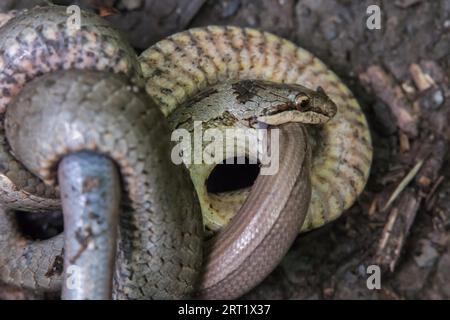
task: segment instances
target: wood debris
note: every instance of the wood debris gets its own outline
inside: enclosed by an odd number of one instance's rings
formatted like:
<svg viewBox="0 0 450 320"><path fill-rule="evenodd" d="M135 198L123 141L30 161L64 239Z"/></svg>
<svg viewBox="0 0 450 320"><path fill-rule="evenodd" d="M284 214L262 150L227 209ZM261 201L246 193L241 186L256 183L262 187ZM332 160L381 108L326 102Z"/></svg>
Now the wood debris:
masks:
<svg viewBox="0 0 450 320"><path fill-rule="evenodd" d="M420 169L423 164L424 160L419 160L416 164L410 171L403 179L399 184L390 197L388 201L385 205L381 211L386 211L389 207L397 198L405 188L412 180L416 175Z"/></svg>
<svg viewBox="0 0 450 320"><path fill-rule="evenodd" d="M409 151L410 150L410 146L409 139L407 135L400 131L399 133L399 137L400 151L401 153L405 153Z"/></svg>
<svg viewBox="0 0 450 320"><path fill-rule="evenodd" d="M394 271L401 254L403 247L414 221L421 202L419 194L412 188L406 188L399 198L395 206L390 211L388 218L381 235L376 253L374 257L374 260L379 266L392 272Z"/></svg>
<svg viewBox="0 0 450 320"><path fill-rule="evenodd" d="M435 86L435 83L431 76L423 72L422 68L417 64L414 63L409 66L409 71L413 79L416 86L421 92L427 90L433 86Z"/></svg>
<svg viewBox="0 0 450 320"><path fill-rule="evenodd" d="M387 105L389 106L393 114L396 118L397 126L408 135L415 137L417 134L417 119L413 114L412 107L404 95L402 88L378 65L372 65L367 69L365 73L360 74L360 78L361 82L372 89L375 95Z"/></svg>

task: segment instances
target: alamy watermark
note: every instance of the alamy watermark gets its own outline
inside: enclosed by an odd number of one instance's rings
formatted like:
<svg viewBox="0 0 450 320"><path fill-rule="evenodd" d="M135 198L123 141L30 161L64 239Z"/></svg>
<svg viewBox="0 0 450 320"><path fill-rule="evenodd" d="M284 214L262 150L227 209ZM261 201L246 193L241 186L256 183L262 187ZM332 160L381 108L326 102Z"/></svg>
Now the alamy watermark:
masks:
<svg viewBox="0 0 450 320"><path fill-rule="evenodd" d="M81 288L82 284L82 268L76 265L70 265L65 272L65 284L67 289L72 290L78 290Z"/></svg>
<svg viewBox="0 0 450 320"><path fill-rule="evenodd" d="M381 268L377 265L369 265L366 271L369 276L366 281L366 285L369 290L380 290L381 288Z"/></svg>
<svg viewBox="0 0 450 320"><path fill-rule="evenodd" d="M68 28L73 31L80 30L81 26L81 10L79 6L75 5L71 5L66 8L66 14L70 16L67 19L67 28Z"/></svg>
<svg viewBox="0 0 450 320"><path fill-rule="evenodd" d="M218 130L217 128L209 128L203 131L203 126L201 121L194 121L193 134L184 128L173 130L171 137L171 141L175 141L176 143L172 150L171 156L172 162L178 165L183 163L187 166L194 164L218 164L222 163L229 164L245 164L247 158L249 164L261 164L260 175L273 175L277 173L279 168L279 129L276 128L270 129L270 135L267 129L243 128ZM244 151L247 157L241 157Z"/></svg>
<svg viewBox="0 0 450 320"><path fill-rule="evenodd" d="M366 21L366 27L370 30L380 30L381 28L381 10L379 6L377 5L369 5L367 8L366 12L368 16L367 20Z"/></svg>

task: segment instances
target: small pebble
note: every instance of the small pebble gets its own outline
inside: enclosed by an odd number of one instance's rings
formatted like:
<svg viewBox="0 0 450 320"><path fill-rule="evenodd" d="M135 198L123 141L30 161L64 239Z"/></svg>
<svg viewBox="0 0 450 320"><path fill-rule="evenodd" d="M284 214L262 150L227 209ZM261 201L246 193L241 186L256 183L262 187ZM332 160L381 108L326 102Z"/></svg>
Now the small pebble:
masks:
<svg viewBox="0 0 450 320"><path fill-rule="evenodd" d="M431 110L435 110L439 108L443 105L445 99L444 96L443 91L439 88L433 88L433 89L426 91L419 99L420 106L425 109Z"/></svg>
<svg viewBox="0 0 450 320"><path fill-rule="evenodd" d="M241 5L241 4L240 0L228 0L222 2L222 6L221 17L223 18L227 18L233 16L238 10Z"/></svg>
<svg viewBox="0 0 450 320"><path fill-rule="evenodd" d="M338 30L339 29L334 21L330 20L325 20L322 24L322 28L324 36L325 36L326 40L330 41L338 37Z"/></svg>
<svg viewBox="0 0 450 320"><path fill-rule="evenodd" d="M252 26L252 27L256 26L257 22L256 18L253 16L248 16L246 20L247 20L248 25Z"/></svg>
<svg viewBox="0 0 450 320"><path fill-rule="evenodd" d="M433 95L433 100L437 106L438 106L442 105L444 101L444 97L442 92L441 90L437 90Z"/></svg>
<svg viewBox="0 0 450 320"><path fill-rule="evenodd" d="M128 10L134 10L139 9L142 5L142 0L123 0L122 2L124 7Z"/></svg>
<svg viewBox="0 0 450 320"><path fill-rule="evenodd" d="M421 247L421 251L418 255L414 256L414 259L417 265L422 268L432 266L436 260L439 256L439 254L435 248L433 246L430 241L426 240L420 242Z"/></svg>

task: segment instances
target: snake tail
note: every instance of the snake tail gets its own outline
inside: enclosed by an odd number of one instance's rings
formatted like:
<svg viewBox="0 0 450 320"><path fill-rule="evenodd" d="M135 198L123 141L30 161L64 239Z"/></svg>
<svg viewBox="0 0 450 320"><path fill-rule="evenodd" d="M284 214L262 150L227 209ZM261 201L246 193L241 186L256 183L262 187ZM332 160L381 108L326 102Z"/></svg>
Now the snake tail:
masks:
<svg viewBox="0 0 450 320"><path fill-rule="evenodd" d="M84 151L91 151L105 156L113 160L119 169L123 185L117 258L115 263L113 297L120 299L133 299L156 298L162 299L187 297L193 292L200 271L202 254L202 222L194 189L184 168L173 164L170 159L170 135L162 114L145 93L131 83L127 77L106 72L82 70L67 70L50 73L29 82L7 109L5 123L7 138L16 157L32 172L46 183L52 185L57 183L57 167L61 160L69 154ZM62 248L56 248L59 253Z"/></svg>
<svg viewBox="0 0 450 320"><path fill-rule="evenodd" d="M114 162L109 158L102 155L90 152L81 152L65 155L58 166L58 180L60 187L64 216L64 282L62 288L62 299L69 300L102 300L111 299L113 274L116 253L119 210L121 191L119 175Z"/></svg>

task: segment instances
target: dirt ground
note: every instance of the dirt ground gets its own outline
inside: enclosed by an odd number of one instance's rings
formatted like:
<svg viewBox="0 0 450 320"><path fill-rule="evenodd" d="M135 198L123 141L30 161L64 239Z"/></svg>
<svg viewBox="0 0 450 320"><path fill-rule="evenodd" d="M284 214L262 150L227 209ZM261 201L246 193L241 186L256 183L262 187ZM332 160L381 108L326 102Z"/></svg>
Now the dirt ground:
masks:
<svg viewBox="0 0 450 320"><path fill-rule="evenodd" d="M61 4L78 4L103 15L125 33L137 51L141 51L164 36L189 27L213 24L247 26L263 29L287 38L315 54L334 70L351 89L362 106L370 125L374 148L374 160L368 185L358 201L338 220L318 230L299 236L279 267L261 284L242 298L249 299L450 299L450 171L449 166L450 116L450 0L400 0L391 1L363 0L218 0L202 1L164 0L104 0L56 1ZM381 29L370 30L366 26L366 8L374 3L381 8ZM381 266L381 289L369 290L367 286L367 267L374 264ZM30 6L32 1L7 1L0 3L0 10ZM30 293L10 292L2 297L34 298Z"/></svg>

